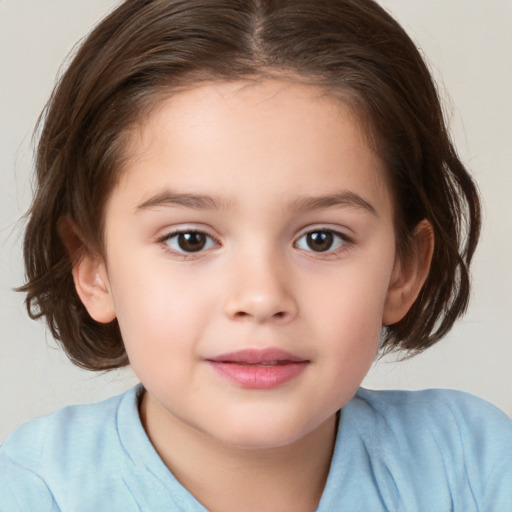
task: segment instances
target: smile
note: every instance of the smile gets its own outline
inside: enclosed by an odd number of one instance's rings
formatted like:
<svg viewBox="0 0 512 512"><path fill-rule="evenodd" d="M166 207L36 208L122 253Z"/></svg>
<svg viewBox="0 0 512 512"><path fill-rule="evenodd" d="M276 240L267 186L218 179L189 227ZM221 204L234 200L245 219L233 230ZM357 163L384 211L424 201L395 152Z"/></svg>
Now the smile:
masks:
<svg viewBox="0 0 512 512"><path fill-rule="evenodd" d="M258 350L250 349L221 355L206 360L219 375L244 388L251 389L271 389L278 388L301 374L307 367L310 361L279 349L270 349Z"/></svg>

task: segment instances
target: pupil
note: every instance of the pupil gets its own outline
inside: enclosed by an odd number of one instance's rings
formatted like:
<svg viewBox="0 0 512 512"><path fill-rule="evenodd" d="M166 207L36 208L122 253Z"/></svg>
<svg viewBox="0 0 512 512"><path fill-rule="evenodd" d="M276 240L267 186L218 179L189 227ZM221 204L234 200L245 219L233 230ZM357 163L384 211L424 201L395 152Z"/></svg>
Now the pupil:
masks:
<svg viewBox="0 0 512 512"><path fill-rule="evenodd" d="M206 237L203 233L191 232L189 233L180 233L178 236L178 243L180 247L183 251L190 252L195 252L199 251L205 247L206 241Z"/></svg>
<svg viewBox="0 0 512 512"><path fill-rule="evenodd" d="M309 247L314 251L319 252L323 252L328 250L331 248L333 241L333 234L329 232L325 231L321 231L317 232L312 232L307 235L307 242Z"/></svg>

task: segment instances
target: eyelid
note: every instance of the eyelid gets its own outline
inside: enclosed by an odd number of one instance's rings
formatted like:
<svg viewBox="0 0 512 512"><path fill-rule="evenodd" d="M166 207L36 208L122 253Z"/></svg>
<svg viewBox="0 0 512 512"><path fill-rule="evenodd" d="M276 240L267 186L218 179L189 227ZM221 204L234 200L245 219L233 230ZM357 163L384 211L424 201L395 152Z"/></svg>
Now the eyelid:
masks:
<svg viewBox="0 0 512 512"><path fill-rule="evenodd" d="M166 247L165 250L183 258L198 257L214 247L203 248L197 251L193 251L189 252L172 248L167 242L175 238L181 234L192 233L197 233L203 235L212 241L218 248L221 244L220 240L215 236L210 233L208 229L195 226L188 226L187 225L170 229L160 236L157 237L156 242Z"/></svg>
<svg viewBox="0 0 512 512"><path fill-rule="evenodd" d="M352 233L352 230L348 228L326 224L313 224L299 230L299 235L295 238L298 239L305 235L309 233L316 232L330 232L335 234L341 237L347 241L353 241L353 236L348 233Z"/></svg>
<svg viewBox="0 0 512 512"><path fill-rule="evenodd" d="M313 254L318 257L323 255L326 256L335 254L338 252L345 250L354 243L353 238L338 228L328 227L324 225L320 225L318 226L308 227L302 230L300 234L296 238L293 245L299 249ZM323 251L314 251L313 249L309 249L298 247L298 242L307 235L316 232L329 232L342 241L341 246Z"/></svg>
<svg viewBox="0 0 512 512"><path fill-rule="evenodd" d="M155 239L158 244L163 245L166 251L182 258L190 258L199 257L210 250L223 245L218 236L212 234L210 228L191 224L193 225L182 225L169 229ZM295 239L292 245L298 249L310 253L316 257L325 257L334 255L340 252L345 251L354 243L353 237L349 235L342 229L321 224L316 226L309 226L301 230L299 234ZM333 234L341 243L333 249L330 248L324 251L316 251L310 248L304 248L298 247L298 242L307 235L316 232L327 232ZM210 240L210 246L202 248L196 251L187 251L174 248L169 245L168 241L184 233L197 233L202 234Z"/></svg>

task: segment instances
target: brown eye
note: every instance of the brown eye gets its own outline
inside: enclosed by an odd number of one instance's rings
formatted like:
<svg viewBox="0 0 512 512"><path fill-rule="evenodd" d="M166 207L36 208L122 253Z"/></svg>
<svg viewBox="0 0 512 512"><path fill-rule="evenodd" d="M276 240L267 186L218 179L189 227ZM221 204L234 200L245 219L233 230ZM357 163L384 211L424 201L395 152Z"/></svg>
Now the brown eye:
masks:
<svg viewBox="0 0 512 512"><path fill-rule="evenodd" d="M306 242L309 248L316 252L324 252L330 249L333 243L333 235L331 232L323 231L315 232L306 234Z"/></svg>
<svg viewBox="0 0 512 512"><path fill-rule="evenodd" d="M331 230L314 230L303 235L295 244L298 248L319 253L336 250L344 245L347 241L346 237L342 234Z"/></svg>
<svg viewBox="0 0 512 512"><path fill-rule="evenodd" d="M203 249L206 243L206 237L203 233L192 232L190 233L180 233L177 237L177 242L180 248L181 249L186 252L195 252L199 251Z"/></svg>
<svg viewBox="0 0 512 512"><path fill-rule="evenodd" d="M163 241L173 250L179 253L193 253L214 247L216 243L211 237L204 233L195 231L185 231L172 234Z"/></svg>

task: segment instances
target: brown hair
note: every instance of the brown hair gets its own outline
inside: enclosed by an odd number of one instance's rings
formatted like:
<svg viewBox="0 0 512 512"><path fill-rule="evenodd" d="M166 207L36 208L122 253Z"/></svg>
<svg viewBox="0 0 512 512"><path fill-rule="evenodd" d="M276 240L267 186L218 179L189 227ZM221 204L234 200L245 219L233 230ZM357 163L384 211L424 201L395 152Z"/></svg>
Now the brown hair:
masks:
<svg viewBox="0 0 512 512"><path fill-rule="evenodd" d="M469 265L477 243L480 226L480 208L476 187L459 159L447 133L436 89L428 70L413 42L394 19L372 0L127 0L103 20L83 43L53 93L40 121L42 128L36 157L37 187L26 232L24 250L27 284L20 289L27 292L26 304L31 318L45 317L53 336L60 341L74 363L94 370L120 367L128 363L117 321L103 325L92 320L77 296L71 274L72 262L58 234L59 219L69 218L78 226L89 246L101 251L104 207L122 166L126 131L165 93L206 80L232 80L279 75L324 87L353 105L364 122L371 140L386 164L395 201L395 219L398 251L407 255L407 242L419 221L426 218L433 226L435 246L430 273L418 299L404 319L386 328L383 339L383 350L398 349L414 354L436 343L466 309L469 295Z"/></svg>

